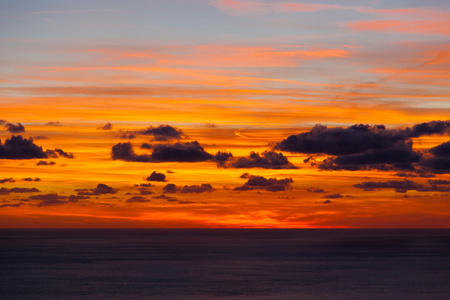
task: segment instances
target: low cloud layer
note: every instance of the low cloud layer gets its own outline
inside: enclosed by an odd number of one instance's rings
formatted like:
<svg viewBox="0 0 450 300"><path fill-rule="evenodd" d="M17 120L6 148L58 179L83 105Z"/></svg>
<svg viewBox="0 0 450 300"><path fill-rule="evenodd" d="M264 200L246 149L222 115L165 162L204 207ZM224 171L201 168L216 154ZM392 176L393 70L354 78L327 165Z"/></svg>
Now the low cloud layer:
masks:
<svg viewBox="0 0 450 300"><path fill-rule="evenodd" d="M410 180L405 180L401 181L391 180L392 181L378 182L373 182L371 181L359 183L354 185L354 187L360 188L366 191L371 191L383 189L394 189L398 193L405 193L410 190L414 190L420 192L427 192L431 191L440 192L450 192L450 185L446 184L439 183L439 181L435 181L431 180L428 181L429 185L420 184Z"/></svg>

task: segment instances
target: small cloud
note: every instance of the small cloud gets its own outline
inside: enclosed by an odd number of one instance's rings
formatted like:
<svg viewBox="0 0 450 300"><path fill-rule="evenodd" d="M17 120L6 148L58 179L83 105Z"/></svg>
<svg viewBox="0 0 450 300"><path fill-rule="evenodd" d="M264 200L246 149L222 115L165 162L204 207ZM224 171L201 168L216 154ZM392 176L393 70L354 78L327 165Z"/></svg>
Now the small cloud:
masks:
<svg viewBox="0 0 450 300"><path fill-rule="evenodd" d="M35 165L40 166L46 166L55 165L56 163L52 161L49 162L41 160Z"/></svg>
<svg viewBox="0 0 450 300"><path fill-rule="evenodd" d="M337 199L345 197L342 194L338 193L334 194L332 194L326 195L320 198L333 199Z"/></svg>
<svg viewBox="0 0 450 300"><path fill-rule="evenodd" d="M164 193L175 193L179 190L178 189L175 184L170 183L166 185L163 189Z"/></svg>
<svg viewBox="0 0 450 300"><path fill-rule="evenodd" d="M113 194L117 193L118 189L115 189L105 184L99 183L96 188L90 189L76 189L77 195L98 195L109 194Z"/></svg>
<svg viewBox="0 0 450 300"><path fill-rule="evenodd" d="M323 189L318 188L314 187L310 187L306 189L308 192L317 193L324 193L327 192Z"/></svg>
<svg viewBox="0 0 450 300"><path fill-rule="evenodd" d="M40 192L38 189L34 188L24 188L20 187L8 188L3 187L1 188L0 189L0 195L8 195L11 193L31 193Z"/></svg>
<svg viewBox="0 0 450 300"><path fill-rule="evenodd" d="M63 125L59 122L61 121L52 121L48 122L44 125L49 126L61 126Z"/></svg>
<svg viewBox="0 0 450 300"><path fill-rule="evenodd" d="M290 184L293 182L292 178L286 178L282 179L270 178L268 179L262 176L247 174L249 173L245 173L240 176L240 178L247 178L248 180L244 185L240 187L236 187L234 190L244 191L258 189L262 189L273 192L284 191L291 188Z"/></svg>
<svg viewBox="0 0 450 300"><path fill-rule="evenodd" d="M112 130L112 124L109 122L107 123L103 126L102 127L98 127L97 130Z"/></svg>
<svg viewBox="0 0 450 300"><path fill-rule="evenodd" d="M9 131L11 133L21 133L25 132L25 129L23 125L19 123L15 124L11 123L7 123L5 126L5 129Z"/></svg>
<svg viewBox="0 0 450 300"><path fill-rule="evenodd" d="M146 180L149 181L165 182L166 181L166 177L165 174L156 172L157 171L153 171L150 176L147 177Z"/></svg>
<svg viewBox="0 0 450 300"><path fill-rule="evenodd" d="M37 178L32 179L34 178L29 177L27 178L22 179L25 181L35 181L36 182L41 181L41 179L36 177Z"/></svg>
<svg viewBox="0 0 450 300"><path fill-rule="evenodd" d="M161 199L166 200L171 202L178 201L178 199L174 197L170 197L163 194L160 194L162 195L154 196L153 199Z"/></svg>
<svg viewBox="0 0 450 300"><path fill-rule="evenodd" d="M150 200L143 198L145 197L139 196L133 196L133 197L125 201L128 203L133 203L137 202L141 203L145 202L149 202Z"/></svg>
<svg viewBox="0 0 450 300"><path fill-rule="evenodd" d="M211 192L216 190L209 184L202 184L200 185L193 185L189 186L185 185L182 189L181 187L181 193L196 193Z"/></svg>
<svg viewBox="0 0 450 300"><path fill-rule="evenodd" d="M12 178L13 177L9 178L0 179L0 183L13 183L16 181Z"/></svg>

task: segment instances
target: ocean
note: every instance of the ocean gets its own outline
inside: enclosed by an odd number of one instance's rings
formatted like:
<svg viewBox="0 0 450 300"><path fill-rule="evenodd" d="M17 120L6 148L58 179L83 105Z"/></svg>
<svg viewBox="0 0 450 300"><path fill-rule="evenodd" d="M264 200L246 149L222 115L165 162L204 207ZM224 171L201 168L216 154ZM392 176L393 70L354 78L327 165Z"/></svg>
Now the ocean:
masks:
<svg viewBox="0 0 450 300"><path fill-rule="evenodd" d="M235 229L0 229L0 299L230 299L371 299L450 300L450 229Z"/></svg>

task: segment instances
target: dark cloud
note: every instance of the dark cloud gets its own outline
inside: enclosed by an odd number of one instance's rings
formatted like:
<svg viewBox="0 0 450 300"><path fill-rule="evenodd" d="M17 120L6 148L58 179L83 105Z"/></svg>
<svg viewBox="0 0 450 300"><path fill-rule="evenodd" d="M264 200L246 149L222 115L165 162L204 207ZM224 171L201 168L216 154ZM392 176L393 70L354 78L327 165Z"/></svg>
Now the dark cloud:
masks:
<svg viewBox="0 0 450 300"><path fill-rule="evenodd" d="M63 125L59 122L61 121L51 121L45 124L47 126L61 126Z"/></svg>
<svg viewBox="0 0 450 300"><path fill-rule="evenodd" d="M310 187L306 189L308 192L317 193L323 193L327 192L323 189L312 187Z"/></svg>
<svg viewBox="0 0 450 300"><path fill-rule="evenodd" d="M37 181L35 182L41 181L41 179L36 177L35 179L34 177L34 179L29 177L27 178L22 179L25 181Z"/></svg>
<svg viewBox="0 0 450 300"><path fill-rule="evenodd" d="M48 158L47 154L43 151L42 147L37 146L33 142L33 138L30 137L29 139L24 138L20 135L16 136L12 135L10 139L6 139L5 143L3 145L0 140L0 159L21 159L44 158Z"/></svg>
<svg viewBox="0 0 450 300"><path fill-rule="evenodd" d="M9 131L11 133L21 133L25 132L25 130L24 126L20 123L15 124L11 123L7 123L5 126L5 129Z"/></svg>
<svg viewBox="0 0 450 300"><path fill-rule="evenodd" d="M89 196L79 195L70 195L68 199L69 202L78 202L80 200L86 200L91 198Z"/></svg>
<svg viewBox="0 0 450 300"><path fill-rule="evenodd" d="M421 162L420 165L425 171L439 174L450 173L450 141L437 146L430 149L425 157Z"/></svg>
<svg viewBox="0 0 450 300"><path fill-rule="evenodd" d="M186 137L182 131L182 130L176 128L169 125L160 125L157 127L149 126L149 127L142 129L123 132L119 133L118 137L124 139L134 139L137 135L141 135L152 136L152 141L164 142L172 140L177 140Z"/></svg>
<svg viewBox="0 0 450 300"><path fill-rule="evenodd" d="M288 161L288 160L282 153L278 153L273 151L266 151L260 154L255 152L251 152L248 157L241 157L228 161L227 163L218 161L219 166L225 167L240 168L253 168L276 169L294 169L298 168ZM223 154L220 156L224 156Z"/></svg>
<svg viewBox="0 0 450 300"><path fill-rule="evenodd" d="M410 128L408 128L404 131L410 136L408 137L416 137L433 135L437 134L439 135L446 134L450 134L450 120L446 120L448 121L433 121L425 123L418 124L413 126L410 130Z"/></svg>
<svg viewBox="0 0 450 300"><path fill-rule="evenodd" d="M109 122L104 125L104 126L96 128L99 130L112 130L112 124Z"/></svg>
<svg viewBox="0 0 450 300"><path fill-rule="evenodd" d="M205 151L201 145L196 141L192 142L185 143L167 144L158 144L153 147L153 151L151 156L155 161L162 162L198 162L210 160L214 157Z"/></svg>
<svg viewBox="0 0 450 300"><path fill-rule="evenodd" d="M135 153L130 142L126 143L119 143L112 147L112 158L115 160L119 159L121 160L139 162L199 162L213 159L213 156L205 151L201 145L196 141L192 142L169 144L157 144L152 146L152 154L147 154L139 155Z"/></svg>
<svg viewBox="0 0 450 300"><path fill-rule="evenodd" d="M421 155L412 149L412 143L397 143L386 149L376 149L368 150L362 153L339 156L325 159L319 166L319 169L324 170L348 170L352 171L359 170L375 169L384 170L413 170L415 169L413 164L419 162Z"/></svg>
<svg viewBox="0 0 450 300"><path fill-rule="evenodd" d="M237 187L233 190L241 190L241 191L257 189L263 189L267 191L275 192L280 191L284 191L291 188L290 184L294 181L290 178L279 179L273 178L268 179L262 176L247 174L249 173L245 173L239 178L248 178L247 182L241 187Z"/></svg>
<svg viewBox="0 0 450 300"><path fill-rule="evenodd" d="M175 184L170 183L168 184L163 188L163 192L166 193L175 193L179 190L178 189Z"/></svg>
<svg viewBox="0 0 450 300"><path fill-rule="evenodd" d="M388 148L393 144L408 139L405 135L392 130L386 130L384 125L376 125L372 126L360 124L344 128L339 127L335 128L328 128L322 125L317 125L308 132L292 135L274 146L274 149L295 153L321 154L336 155L344 155L360 153L373 149L383 149Z"/></svg>
<svg viewBox="0 0 450 300"><path fill-rule="evenodd" d="M53 149L55 150L47 149L45 153L46 153L48 157L54 158L63 157L71 159L73 159L75 154L66 152L61 149L57 148Z"/></svg>
<svg viewBox="0 0 450 300"><path fill-rule="evenodd" d="M51 162L41 160L37 163L35 164L38 166L44 166L55 165L56 163L52 161L49 161Z"/></svg>
<svg viewBox="0 0 450 300"><path fill-rule="evenodd" d="M160 126L156 127L151 126L145 129L135 131L136 134L153 136L153 141L166 141L174 139L180 139L185 136L184 135L182 131L183 130L177 129L169 125L158 125Z"/></svg>
<svg viewBox="0 0 450 300"><path fill-rule="evenodd" d="M450 185L450 180L428 180L428 183L431 185Z"/></svg>
<svg viewBox="0 0 450 300"><path fill-rule="evenodd" d="M7 120L0 119L0 126L3 125L5 125L7 122Z"/></svg>
<svg viewBox="0 0 450 300"><path fill-rule="evenodd" d="M16 181L12 178L13 177L9 178L0 179L0 183L13 183Z"/></svg>
<svg viewBox="0 0 450 300"><path fill-rule="evenodd" d="M118 189L115 189L105 184L99 183L96 188L90 189L76 189L77 195L88 195L86 196L93 195L112 194L113 194L117 193Z"/></svg>
<svg viewBox="0 0 450 300"><path fill-rule="evenodd" d="M149 202L150 200L143 198L145 197L139 196L133 196L133 197L125 201L128 203L133 203L137 202L141 203L145 202Z"/></svg>
<svg viewBox="0 0 450 300"><path fill-rule="evenodd" d="M142 187L138 189L140 193L140 195L147 195L154 194L154 192L149 190L146 187Z"/></svg>
<svg viewBox="0 0 450 300"><path fill-rule="evenodd" d="M338 193L334 194L332 194L326 195L320 198L331 199L337 199L345 197L342 194Z"/></svg>
<svg viewBox="0 0 450 300"><path fill-rule="evenodd" d="M378 189L389 189L389 188L393 189L398 193L405 193L410 190L413 190L421 192L434 191L438 191L443 192L450 191L450 186L444 186L433 184L428 186L417 183L410 180L397 181L393 180L392 181L380 182L365 182L353 185L355 187L360 188L366 191L372 191Z"/></svg>
<svg viewBox="0 0 450 300"><path fill-rule="evenodd" d="M147 143L142 143L144 144L141 144L140 148L143 149L152 149L152 145Z"/></svg>
<svg viewBox="0 0 450 300"><path fill-rule="evenodd" d="M214 156L214 161L216 161L219 166L224 167L225 167L225 163L230 159L234 157L233 156L231 152L226 152L218 151Z"/></svg>
<svg viewBox="0 0 450 300"><path fill-rule="evenodd" d="M68 203L68 196L61 196L55 193L52 193L48 194L44 194L40 195L32 196L29 197L30 200L40 200L42 201L35 206L41 207L44 206L55 206L64 204Z"/></svg>
<svg viewBox="0 0 450 300"><path fill-rule="evenodd" d="M160 195L152 197L154 198L152 199L161 199L166 200L171 202L176 201L178 201L178 199L174 197L170 197L163 194Z"/></svg>
<svg viewBox="0 0 450 300"><path fill-rule="evenodd" d="M153 171L150 176L147 177L146 180L149 181L165 182L166 181L166 177L165 174L156 172L157 171Z"/></svg>
<svg viewBox="0 0 450 300"><path fill-rule="evenodd" d="M38 189L34 188L24 188L20 187L8 188L3 187L1 188L0 189L0 195L8 195L11 193L31 193L40 192Z"/></svg>
<svg viewBox="0 0 450 300"><path fill-rule="evenodd" d="M330 200L326 200L321 203L323 204L330 204L333 202Z"/></svg>
<svg viewBox="0 0 450 300"><path fill-rule="evenodd" d="M19 207L23 204L21 203L17 203L13 204L4 204L0 205L0 208L9 207Z"/></svg>
<svg viewBox="0 0 450 300"><path fill-rule="evenodd" d="M196 193L211 192L216 190L209 184L202 184L200 185L189 185L191 186L186 185L182 188L180 189L181 193Z"/></svg>
<svg viewBox="0 0 450 300"><path fill-rule="evenodd" d="M445 146L441 144L442 150L437 147L430 149L428 157L423 157L423 152L413 151L413 138L438 134L450 134L450 121L433 121L415 125L411 128L392 130L386 129L384 125L365 125L361 124L348 127L327 128L326 126L317 125L308 132L292 135L278 143L274 144L274 149L296 153L327 155L332 155L318 164L311 155L303 162L316 166L322 170L369 170L373 169L384 170L399 170L414 173L428 174L433 173L450 173L450 158L443 157L437 152L449 153Z"/></svg>

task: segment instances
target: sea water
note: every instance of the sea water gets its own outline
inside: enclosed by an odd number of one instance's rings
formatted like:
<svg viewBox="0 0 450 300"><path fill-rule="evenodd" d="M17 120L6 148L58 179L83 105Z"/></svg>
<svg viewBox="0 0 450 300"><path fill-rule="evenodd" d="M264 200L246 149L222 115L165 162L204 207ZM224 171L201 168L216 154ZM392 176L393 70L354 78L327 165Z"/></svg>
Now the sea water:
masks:
<svg viewBox="0 0 450 300"><path fill-rule="evenodd" d="M0 299L236 299L421 299L450 300L450 229L304 229L294 230L284 229L57 229L0 229Z"/></svg>

